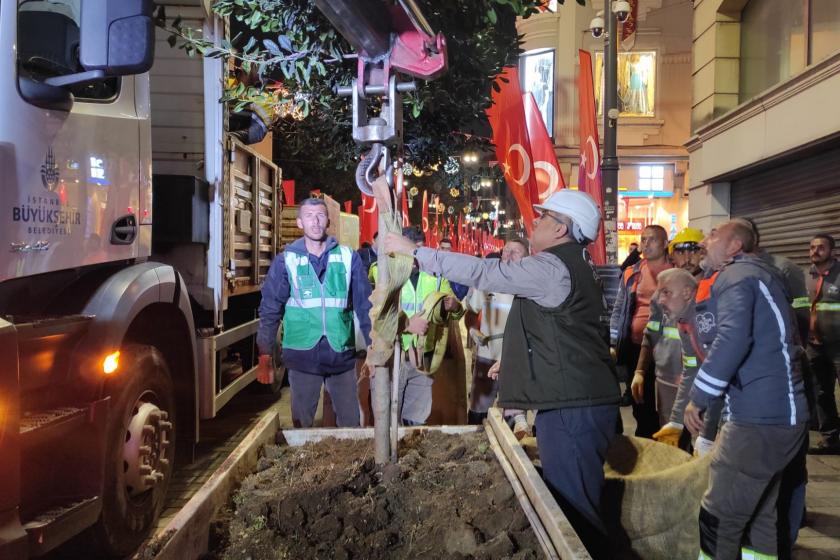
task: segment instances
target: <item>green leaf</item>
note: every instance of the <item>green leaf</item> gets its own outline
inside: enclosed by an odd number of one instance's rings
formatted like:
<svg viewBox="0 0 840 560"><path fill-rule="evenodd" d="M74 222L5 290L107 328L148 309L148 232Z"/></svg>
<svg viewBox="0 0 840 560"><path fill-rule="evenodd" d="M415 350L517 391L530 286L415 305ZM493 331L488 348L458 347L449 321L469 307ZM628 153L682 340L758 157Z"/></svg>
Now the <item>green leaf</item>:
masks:
<svg viewBox="0 0 840 560"><path fill-rule="evenodd" d="M177 36L173 34L168 36L166 40L170 47L175 47L177 42Z"/></svg>
<svg viewBox="0 0 840 560"><path fill-rule="evenodd" d="M497 22L497 15L494 9L490 8L487 12L487 17L491 24L495 25Z"/></svg>
<svg viewBox="0 0 840 560"><path fill-rule="evenodd" d="M273 41L269 39L263 39L263 44L270 53L275 56L279 56L282 54L280 50L278 45Z"/></svg>
<svg viewBox="0 0 840 560"><path fill-rule="evenodd" d="M287 52L293 51L292 45L291 41L288 36L284 35L280 35L276 38L278 39L278 43L281 48Z"/></svg>

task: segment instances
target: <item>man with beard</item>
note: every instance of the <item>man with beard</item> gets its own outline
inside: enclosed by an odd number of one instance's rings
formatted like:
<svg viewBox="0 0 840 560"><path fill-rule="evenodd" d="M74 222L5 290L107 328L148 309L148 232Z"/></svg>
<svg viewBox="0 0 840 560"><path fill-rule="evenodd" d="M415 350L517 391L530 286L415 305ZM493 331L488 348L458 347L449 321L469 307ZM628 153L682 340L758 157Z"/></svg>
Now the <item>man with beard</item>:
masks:
<svg viewBox="0 0 840 560"><path fill-rule="evenodd" d="M669 252L673 263L676 268L681 268L687 271L698 280L702 277L703 273L700 265L702 260L703 252L700 244L704 238L702 231L693 228L687 227L677 233L669 244Z"/></svg>
<svg viewBox="0 0 840 560"><path fill-rule="evenodd" d="M257 343L260 353L257 379L262 383L272 383L274 372L272 358L276 335L282 318L284 327L282 336L283 360L287 368L291 390L292 419L296 427L312 427L322 386L326 387L334 406L338 427L356 427L361 422L356 384L354 312L366 342L370 345L370 288L361 259L354 250L338 244L335 238L326 234L329 223L327 208L322 199L312 198L302 201L298 209L297 226L303 230L303 237L287 245L285 251L274 259L263 285Z"/></svg>
<svg viewBox="0 0 840 560"><path fill-rule="evenodd" d="M713 401L725 396L729 416L712 451L709 486L702 500L699 521L700 526L701 558L725 558L775 556L777 552L777 500L782 474L801 448L807 436L808 409L799 363L796 324L783 283L774 269L753 254L757 244L753 230L741 221L733 220L716 229L703 241L709 270L716 270L707 291L696 298L695 324L700 342L709 349L693 383L684 416L686 426L694 435L702 431L704 413Z"/></svg>
<svg viewBox="0 0 840 560"><path fill-rule="evenodd" d="M840 263L834 258L835 241L832 236L825 234L818 234L810 241L811 285L810 328L807 353L811 368L817 383L817 409L822 440L808 451L813 454L840 454L840 426L834 394L836 379L840 378Z"/></svg>
<svg viewBox="0 0 840 560"><path fill-rule="evenodd" d="M660 426L665 426L669 421L683 370L682 345L677 326L678 316L663 309L655 296L650 303L650 316L645 328L639 356L631 383L631 392L636 403L645 403L644 389L648 372L653 368L655 375L655 404ZM699 265L702 253L699 243L704 239L701 231L691 228L686 228L675 236L668 246L671 260L677 269L683 269L698 280L703 273ZM682 425L678 430L673 426L669 428L678 439L682 431ZM662 430L658 430L654 436L661 435Z"/></svg>

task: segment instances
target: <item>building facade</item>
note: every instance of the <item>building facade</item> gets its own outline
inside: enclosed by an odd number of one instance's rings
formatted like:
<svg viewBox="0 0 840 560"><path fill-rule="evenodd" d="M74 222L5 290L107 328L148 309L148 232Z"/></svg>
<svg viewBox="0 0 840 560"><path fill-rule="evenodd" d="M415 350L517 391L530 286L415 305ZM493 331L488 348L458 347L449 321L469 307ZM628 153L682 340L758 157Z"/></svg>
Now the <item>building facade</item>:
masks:
<svg viewBox="0 0 840 560"><path fill-rule="evenodd" d="M808 259L807 244L813 235L822 231L840 237L840 109L837 104L840 91L840 3L835 0L695 0L693 4L691 138L687 143L691 172L689 183L689 214L691 224L706 231L731 217L746 216L753 218L760 228L762 246L804 265Z"/></svg>

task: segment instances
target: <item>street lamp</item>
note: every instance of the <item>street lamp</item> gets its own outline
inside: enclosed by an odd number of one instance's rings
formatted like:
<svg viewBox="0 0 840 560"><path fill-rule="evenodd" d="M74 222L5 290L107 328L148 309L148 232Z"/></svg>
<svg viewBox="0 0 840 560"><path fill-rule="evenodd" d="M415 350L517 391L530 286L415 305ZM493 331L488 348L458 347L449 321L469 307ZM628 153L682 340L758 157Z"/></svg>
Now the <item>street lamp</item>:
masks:
<svg viewBox="0 0 840 560"><path fill-rule="evenodd" d="M618 39L617 24L625 22L630 15L631 7L628 1L604 0L604 14L599 14L590 22L590 30L594 38L604 37L604 126L603 155L601 167L604 202L604 225L607 262L617 262L617 188L619 164L617 152L618 92L617 73Z"/></svg>

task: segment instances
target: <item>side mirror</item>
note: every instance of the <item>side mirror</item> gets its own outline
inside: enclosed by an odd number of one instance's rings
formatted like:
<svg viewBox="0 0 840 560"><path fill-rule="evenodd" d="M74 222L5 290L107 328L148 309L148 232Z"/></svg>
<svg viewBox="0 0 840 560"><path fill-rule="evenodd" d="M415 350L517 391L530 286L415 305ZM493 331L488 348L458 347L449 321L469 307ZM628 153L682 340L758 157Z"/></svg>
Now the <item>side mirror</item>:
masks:
<svg viewBox="0 0 840 560"><path fill-rule="evenodd" d="M50 78L45 81L48 85L61 86L85 83L108 77L138 74L148 71L153 64L154 52L153 0L81 0L80 50L80 60L85 72Z"/></svg>

